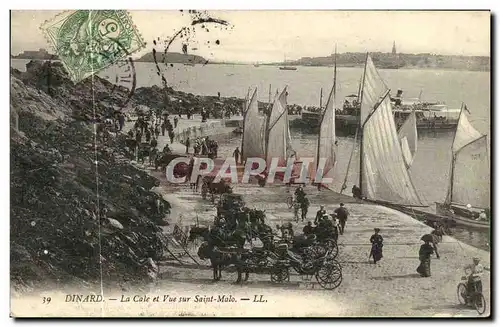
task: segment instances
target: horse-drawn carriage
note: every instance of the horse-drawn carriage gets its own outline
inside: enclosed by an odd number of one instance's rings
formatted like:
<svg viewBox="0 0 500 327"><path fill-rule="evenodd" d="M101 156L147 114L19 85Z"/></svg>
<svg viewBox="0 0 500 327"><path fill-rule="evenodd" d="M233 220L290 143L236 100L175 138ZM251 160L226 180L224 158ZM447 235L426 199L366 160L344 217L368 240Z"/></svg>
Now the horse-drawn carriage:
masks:
<svg viewBox="0 0 500 327"><path fill-rule="evenodd" d="M211 201L215 203L215 196L219 194L222 198L222 195L232 193L232 188L227 180L223 178L216 182L215 181L216 176L212 175L209 175L201 177L201 194L203 199L207 199L207 195L211 195Z"/></svg>
<svg viewBox="0 0 500 327"><path fill-rule="evenodd" d="M312 249L316 253L313 255L324 255L328 251L330 256L335 259L338 255L339 249L336 240L326 231L322 232L318 232L313 234L307 235L299 235L294 237L293 241L290 245L296 252L301 253L306 249L308 251Z"/></svg>
<svg viewBox="0 0 500 327"><path fill-rule="evenodd" d="M266 273L270 275L271 281L278 283L289 281L291 269L296 271L304 281L310 281L313 276L323 289L336 289L342 282L342 269L336 258L338 251L337 247L332 248L327 242L312 241L308 243L300 243L290 245L285 241L274 242L272 237L268 238L272 243L265 242L262 234L258 235L264 243L264 247L253 247L247 250L242 245L253 236L240 228L224 235L213 229L197 227L191 230L190 240L194 240L199 236L203 236L204 242L200 247L197 255L202 259L210 259L214 272L214 279L218 281L221 277L221 270L226 266L235 265L238 275L237 282L247 281L250 273Z"/></svg>
<svg viewBox="0 0 500 327"><path fill-rule="evenodd" d="M227 247L213 247L213 256L208 256L211 260L215 257L221 258L225 258L224 263L226 266L234 264L238 274L237 282L247 281L250 273L265 274L269 274L272 282L277 283L281 283L290 281L290 270L294 270L301 278L304 281L310 282L314 276L320 286L325 289L332 290L338 287L342 281L342 268L339 262L332 256L332 252L324 247L324 245L316 244L303 248L301 252L296 252L296 249L289 249L287 243L278 243L271 252L265 248L254 247L250 249L239 248L235 246ZM220 277L221 268L219 265L218 276ZM207 246L207 242L205 244L201 246ZM318 248L324 248L319 251ZM217 275L214 270L214 276Z"/></svg>
<svg viewBox="0 0 500 327"><path fill-rule="evenodd" d="M181 157L185 156L178 154L174 154L170 152L166 153L161 152L157 154L154 160L155 169L161 168L161 172L162 171L166 173L166 169L170 162L175 159ZM177 178L182 177L189 177L189 165L184 162L178 162L173 168L173 176Z"/></svg>

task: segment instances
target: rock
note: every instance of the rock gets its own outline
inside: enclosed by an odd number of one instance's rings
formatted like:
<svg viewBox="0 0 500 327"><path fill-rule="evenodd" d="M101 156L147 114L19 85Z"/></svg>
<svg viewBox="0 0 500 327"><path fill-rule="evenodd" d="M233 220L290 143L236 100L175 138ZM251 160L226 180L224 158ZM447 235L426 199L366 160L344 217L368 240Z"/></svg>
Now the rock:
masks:
<svg viewBox="0 0 500 327"><path fill-rule="evenodd" d="M110 225L114 227L115 228L122 230L124 228L122 224L117 220L112 218L107 218Z"/></svg>

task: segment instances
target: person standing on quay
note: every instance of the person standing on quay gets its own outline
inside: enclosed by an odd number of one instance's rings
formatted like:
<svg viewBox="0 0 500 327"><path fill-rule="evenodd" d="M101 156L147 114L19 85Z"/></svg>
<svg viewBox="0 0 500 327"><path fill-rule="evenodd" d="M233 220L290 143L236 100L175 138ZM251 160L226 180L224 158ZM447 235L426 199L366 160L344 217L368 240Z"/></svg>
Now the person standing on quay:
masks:
<svg viewBox="0 0 500 327"><path fill-rule="evenodd" d="M190 143L190 139L188 136L185 143L186 147L186 154L190 153L189 152Z"/></svg>
<svg viewBox="0 0 500 327"><path fill-rule="evenodd" d="M344 203L340 203L340 207L335 210L334 212L339 220L340 226L340 234L343 235L345 227L346 222L348 218L349 214L348 210L344 207Z"/></svg>
<svg viewBox="0 0 500 327"><path fill-rule="evenodd" d="M236 164L240 163L239 162L239 160L240 152L238 147L237 146L233 153L233 155L235 159Z"/></svg>
<svg viewBox="0 0 500 327"><path fill-rule="evenodd" d="M175 135L173 131L174 130L169 130L168 134L170 139L170 143L173 144L174 139Z"/></svg>
<svg viewBox="0 0 500 327"><path fill-rule="evenodd" d="M166 120L162 120L164 121L161 123L161 130L162 136L165 136L166 126Z"/></svg>
<svg viewBox="0 0 500 327"><path fill-rule="evenodd" d="M383 256L382 254L383 242L383 237L379 234L380 230L379 228L375 228L374 231L375 233L370 237L370 241L372 245L370 254L369 258L373 257L373 263L375 264L379 261L380 261Z"/></svg>
<svg viewBox="0 0 500 327"><path fill-rule="evenodd" d="M309 206L309 202L308 198L304 195L301 199L300 203L301 207L301 216L302 222L306 220L307 216L307 214Z"/></svg>
<svg viewBox="0 0 500 327"><path fill-rule="evenodd" d="M319 210L317 211L316 216L314 221L315 225L317 225L321 217L322 218L325 214L326 216L326 210L325 210L323 205L321 205Z"/></svg>
<svg viewBox="0 0 500 327"><path fill-rule="evenodd" d="M430 262L431 256L434 252L433 247L434 246L430 245L430 240L426 239L424 244L420 246L419 255L420 264L417 268L417 271L420 275L422 277L431 277Z"/></svg>

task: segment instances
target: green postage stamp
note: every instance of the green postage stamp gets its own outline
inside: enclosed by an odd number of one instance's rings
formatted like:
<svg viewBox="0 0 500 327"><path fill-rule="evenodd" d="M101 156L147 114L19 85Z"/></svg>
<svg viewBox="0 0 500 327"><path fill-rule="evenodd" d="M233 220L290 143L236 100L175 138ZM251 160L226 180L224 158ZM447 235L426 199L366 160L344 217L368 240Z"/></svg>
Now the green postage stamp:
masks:
<svg viewBox="0 0 500 327"><path fill-rule="evenodd" d="M72 80L76 83L108 67L117 61L121 60L145 47L145 43L133 22L128 12L124 10L77 10L62 13L50 21L46 21L41 27L47 39L51 44L68 72Z"/></svg>

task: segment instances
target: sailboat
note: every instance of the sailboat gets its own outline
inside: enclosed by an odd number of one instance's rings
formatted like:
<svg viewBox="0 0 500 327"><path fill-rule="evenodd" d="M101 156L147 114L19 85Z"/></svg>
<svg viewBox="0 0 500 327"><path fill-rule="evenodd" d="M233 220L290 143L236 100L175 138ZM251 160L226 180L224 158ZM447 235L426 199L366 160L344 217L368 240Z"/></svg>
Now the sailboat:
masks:
<svg viewBox="0 0 500 327"><path fill-rule="evenodd" d="M249 99L248 99L245 112L244 111L243 123L242 152L242 161L245 162L249 158L254 157L265 158L265 150L266 146L265 131L267 120L265 115L259 114L257 96L257 89L256 87L252 95Z"/></svg>
<svg viewBox="0 0 500 327"><path fill-rule="evenodd" d="M266 131L266 139L265 158L269 169L273 158L278 158L278 167L283 167L287 165L288 160L294 160L294 166L292 170L292 179L297 176L296 165L301 163L299 161L295 161L297 154L295 150L293 149L292 144L286 98L288 93L286 86L281 93L277 93L267 122ZM284 173L280 172L276 172L275 176L279 179L284 179Z"/></svg>
<svg viewBox="0 0 500 327"><path fill-rule="evenodd" d="M297 70L297 67L293 66L285 66L287 65L279 67L280 70ZM284 58L284 62L286 65L286 55Z"/></svg>
<svg viewBox="0 0 500 327"><path fill-rule="evenodd" d="M417 120L416 116L415 111L412 111L406 120L400 128L398 132L398 136L400 140L406 167L410 169L414 159L417 149L418 138L417 129Z"/></svg>
<svg viewBox="0 0 500 327"><path fill-rule="evenodd" d="M362 198L367 201L396 208L421 207L427 207L421 199L413 183L404 158L403 151L392 112L392 108L389 95L390 91L385 84L374 65L371 57L367 54L363 76L360 96L361 106L359 131L360 135L360 150L359 187Z"/></svg>
<svg viewBox="0 0 500 327"><path fill-rule="evenodd" d="M314 179L317 175L322 177L325 181L317 185L319 190L321 186L328 187L326 181L333 181L333 174L336 161L337 144L336 140L335 123L335 106L336 84L337 77L336 52L335 50L334 73L333 85L328 97L325 108L322 114L317 144L316 165L316 174L312 175ZM320 109L322 104L322 88L320 94Z"/></svg>
<svg viewBox="0 0 500 327"><path fill-rule="evenodd" d="M490 221L479 221L475 219L479 215L478 211L482 210L489 211L490 205L490 172L487 143L487 135L483 135L472 126L467 117L467 107L463 105L459 117L459 119L451 149L452 155L450 171L450 177L447 195L444 203L436 202L436 212L441 215L451 217L459 224L472 227L483 228L490 228Z"/></svg>
<svg viewBox="0 0 500 327"><path fill-rule="evenodd" d="M286 108L286 86L275 100L268 120L266 140L266 162L269 164L273 158L279 158L279 165L285 165L287 157L287 150L290 146L289 139L288 114Z"/></svg>

